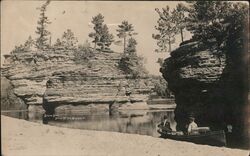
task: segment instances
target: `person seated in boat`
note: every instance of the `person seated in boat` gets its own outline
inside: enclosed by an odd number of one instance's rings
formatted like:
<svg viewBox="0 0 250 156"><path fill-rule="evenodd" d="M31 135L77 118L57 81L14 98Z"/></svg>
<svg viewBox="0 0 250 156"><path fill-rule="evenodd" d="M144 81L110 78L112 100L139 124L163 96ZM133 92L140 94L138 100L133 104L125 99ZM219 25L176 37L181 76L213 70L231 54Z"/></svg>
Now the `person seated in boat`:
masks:
<svg viewBox="0 0 250 156"><path fill-rule="evenodd" d="M199 127L198 126L195 122L195 118L193 116L189 116L189 124L187 129L188 135L191 134L199 134L199 132L195 130Z"/></svg>
<svg viewBox="0 0 250 156"><path fill-rule="evenodd" d="M170 126L170 121L169 123L167 115L164 115L163 120L159 125L158 123L158 127L161 128L162 132L163 131L168 133L173 131L172 130Z"/></svg>

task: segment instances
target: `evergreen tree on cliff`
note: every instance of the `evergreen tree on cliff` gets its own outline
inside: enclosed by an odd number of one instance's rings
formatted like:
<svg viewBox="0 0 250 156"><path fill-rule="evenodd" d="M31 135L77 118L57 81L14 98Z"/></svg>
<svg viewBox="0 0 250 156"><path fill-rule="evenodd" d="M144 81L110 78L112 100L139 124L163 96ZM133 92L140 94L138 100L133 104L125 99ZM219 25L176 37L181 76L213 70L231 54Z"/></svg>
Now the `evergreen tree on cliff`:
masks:
<svg viewBox="0 0 250 156"><path fill-rule="evenodd" d="M105 23L101 29L100 40L101 41L97 42L97 44L101 49L102 50L109 49L108 47L111 45L114 40L114 36L111 34L109 32L108 28L106 24Z"/></svg>
<svg viewBox="0 0 250 156"><path fill-rule="evenodd" d="M187 23L188 21L187 29L193 33L193 37L194 39L203 41L204 43L208 42L212 38L216 40L218 47L223 46L227 41L230 29L235 29L234 32L243 31L243 27L246 22L246 18L248 13L247 5L241 3L237 3L218 1L189 1L190 6L188 10L189 16L188 14Z"/></svg>
<svg viewBox="0 0 250 156"><path fill-rule="evenodd" d="M26 51L30 51L33 50L34 44L35 46L35 41L33 40L31 36L29 36L27 40L26 39L25 43L18 46L15 46L14 50L10 53L18 53Z"/></svg>
<svg viewBox="0 0 250 156"><path fill-rule="evenodd" d="M53 48L58 49L63 49L63 45L60 39L58 37L55 43L54 42Z"/></svg>
<svg viewBox="0 0 250 156"><path fill-rule="evenodd" d="M118 66L124 73L133 76L131 77L136 79L143 75L148 74L143 64L143 57L137 56L137 49L136 51L137 41L133 38L131 36L128 40L128 43L125 49L125 51L118 64Z"/></svg>
<svg viewBox="0 0 250 156"><path fill-rule="evenodd" d="M180 3L179 3L173 11L172 13L173 19L173 23L174 21L176 26L178 29L179 34L180 32L181 38L182 43L184 40L183 32L186 26L186 18L187 20L186 14L187 8L184 4Z"/></svg>
<svg viewBox="0 0 250 156"><path fill-rule="evenodd" d="M75 49L76 47L76 45L78 41L73 32L69 29L67 29L67 31L63 33L62 38L62 43L63 47L65 47L67 49Z"/></svg>
<svg viewBox="0 0 250 156"><path fill-rule="evenodd" d="M48 4L49 6L50 1L46 1L45 5L44 3L40 8L38 8L40 11L40 16L38 22L37 22L38 24L36 34L37 32L38 38L36 40L36 44L37 48L42 50L46 49L49 45L50 44L46 41L48 41L48 37L50 34L50 33L47 29L48 24L52 23L50 22L49 22L48 18L45 14L47 9Z"/></svg>
<svg viewBox="0 0 250 156"><path fill-rule="evenodd" d="M156 52L166 52L167 50L167 44L169 53L171 50L171 43L172 45L175 41L175 36L178 32L178 29L175 24L174 17L171 12L169 6L166 6L164 9L163 7L161 12L158 8L155 9L159 16L159 18L157 22L159 24L154 28L160 33L156 34L153 34L152 37L157 40L157 44L160 49L156 49Z"/></svg>
<svg viewBox="0 0 250 156"><path fill-rule="evenodd" d="M128 21L122 21L121 25L118 25L118 29L117 30L118 34L116 35L120 38L123 38L124 42L123 40L124 46L124 53L126 48L127 37L129 36L131 37L132 35L136 35L136 33L133 33L134 29L133 25L128 23Z"/></svg>
<svg viewBox="0 0 250 156"><path fill-rule="evenodd" d="M93 38L94 48L94 50L96 50L96 46L100 46L102 51L103 50L105 49L105 48L110 46L114 40L112 39L114 38L112 34L110 34L108 28L106 24L102 24L104 23L104 16L101 14L99 14L91 19L93 20L91 21L94 26L94 32L89 33L89 37Z"/></svg>
<svg viewBox="0 0 250 156"><path fill-rule="evenodd" d="M24 44L24 46L27 51L30 50L31 50L35 43L31 36L29 36L28 39Z"/></svg>

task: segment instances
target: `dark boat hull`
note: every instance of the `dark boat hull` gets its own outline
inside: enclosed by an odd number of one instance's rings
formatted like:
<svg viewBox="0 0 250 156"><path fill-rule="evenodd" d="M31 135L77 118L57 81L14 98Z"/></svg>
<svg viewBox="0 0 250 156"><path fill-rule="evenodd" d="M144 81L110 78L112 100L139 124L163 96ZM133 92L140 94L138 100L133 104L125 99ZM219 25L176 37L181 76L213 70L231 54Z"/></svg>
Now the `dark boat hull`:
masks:
<svg viewBox="0 0 250 156"><path fill-rule="evenodd" d="M226 146L226 139L224 131L214 131L208 132L204 134L194 135L172 135L164 133L165 132L158 131L161 135L162 138L172 139L174 140L183 141L192 142L198 144L210 145L215 146Z"/></svg>

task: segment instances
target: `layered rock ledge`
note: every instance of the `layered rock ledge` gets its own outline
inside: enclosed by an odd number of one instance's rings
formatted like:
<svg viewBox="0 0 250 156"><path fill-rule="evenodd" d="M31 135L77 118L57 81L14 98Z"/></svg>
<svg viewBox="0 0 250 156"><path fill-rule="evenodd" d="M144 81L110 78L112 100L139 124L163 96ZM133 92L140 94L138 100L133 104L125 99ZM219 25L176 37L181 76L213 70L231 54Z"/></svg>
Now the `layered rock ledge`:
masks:
<svg viewBox="0 0 250 156"><path fill-rule="evenodd" d="M116 104L111 106L119 108L123 103L128 105L145 103L145 108L147 98L153 86L148 76L141 77L137 79L132 78L132 76L124 74L118 67L118 63L122 56L121 53L92 52L94 56L82 63L75 63L74 50L47 50L45 51L32 51L13 53L9 55L5 55L5 62L2 71L2 75L8 79L13 86L14 94L23 100L30 109L34 106L40 106L45 103L45 108L49 107L51 108L69 104L76 105L85 105L91 106L101 104L106 104L105 109L109 109L110 104ZM129 97L125 95L126 88L130 88L131 94Z"/></svg>

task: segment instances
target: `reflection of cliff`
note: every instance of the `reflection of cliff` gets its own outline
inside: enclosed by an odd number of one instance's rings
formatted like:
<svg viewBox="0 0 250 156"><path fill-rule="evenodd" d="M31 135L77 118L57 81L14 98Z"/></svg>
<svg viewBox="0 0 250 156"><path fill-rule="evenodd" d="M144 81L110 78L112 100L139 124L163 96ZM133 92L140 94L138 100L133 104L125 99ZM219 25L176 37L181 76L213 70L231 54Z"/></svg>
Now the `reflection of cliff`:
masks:
<svg viewBox="0 0 250 156"><path fill-rule="evenodd" d="M182 45L177 49L171 53L171 57L165 60L163 67L160 69L164 77L168 82L169 88L174 92L176 100L177 107L175 110L175 116L179 129L184 129L188 113L193 112L197 119L198 124L202 126L209 126L215 129L225 129L226 125L233 125L233 133L240 138L244 138L243 133L246 128L244 124L244 109L246 102L246 96L245 92L247 87L246 74L246 65L243 60L244 58L244 50L235 46L229 47L223 50L219 50L214 47L212 42L210 46L195 42L190 41Z"/></svg>
<svg viewBox="0 0 250 156"><path fill-rule="evenodd" d="M74 63L74 54L73 50L49 50L45 51L33 51L13 53L5 56L6 59L4 67L2 70L2 74L10 80L13 85L14 94L19 97L29 106L33 106L42 105L44 96L45 103L53 107L55 106L71 104L76 105L103 104L108 104L115 101L118 104L130 102L142 102L146 100L147 96L151 89L152 85L148 77L144 77L136 79L133 79L123 73L118 67L118 62L121 57L121 53L114 53L94 52L94 56L86 63L78 64ZM125 86L129 86L132 93L129 99L125 94Z"/></svg>

